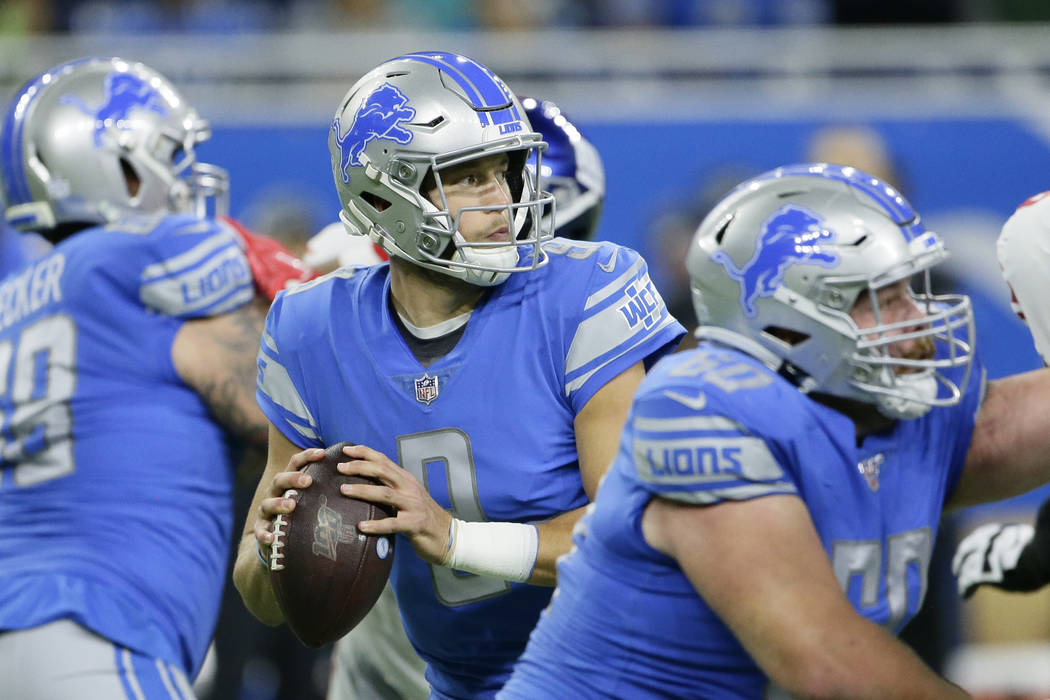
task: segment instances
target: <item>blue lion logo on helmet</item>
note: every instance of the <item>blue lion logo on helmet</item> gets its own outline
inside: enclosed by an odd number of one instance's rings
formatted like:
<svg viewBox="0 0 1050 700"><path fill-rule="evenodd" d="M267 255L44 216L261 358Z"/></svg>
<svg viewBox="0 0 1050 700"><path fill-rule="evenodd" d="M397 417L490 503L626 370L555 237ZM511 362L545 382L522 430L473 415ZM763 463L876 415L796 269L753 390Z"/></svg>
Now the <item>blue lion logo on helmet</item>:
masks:
<svg viewBox="0 0 1050 700"><path fill-rule="evenodd" d="M60 103L72 105L95 120L94 129L94 142L97 148L103 146L103 137L112 128L123 130L129 129L128 121L133 110L142 109L164 116L168 114L168 110L160 94L143 79L133 74L121 72L113 72L106 75L103 82L104 98L102 104L96 108L90 108L80 97L70 94L63 95L60 99Z"/></svg>
<svg viewBox="0 0 1050 700"><path fill-rule="evenodd" d="M417 110L406 106L408 99L398 88L388 83L383 83L368 96L358 110L351 125L346 134L341 136L341 126L340 117L336 116L332 126L341 153L341 169L344 183L350 183L349 166L361 166L360 156L369 142L378 139L391 140L403 145L410 143L413 139L413 134L399 125L414 118Z"/></svg>
<svg viewBox="0 0 1050 700"><path fill-rule="evenodd" d="M841 260L836 253L823 251L820 243L829 243L835 240L834 232L824 227L821 218L809 209L789 204L777 210L763 223L753 256L739 269L724 251L717 251L711 255L711 260L722 266L731 278L739 283L741 288L740 301L746 315L751 318L758 312L754 304L758 298L772 296L781 283L788 267L799 264L814 264L829 268L837 266Z"/></svg>

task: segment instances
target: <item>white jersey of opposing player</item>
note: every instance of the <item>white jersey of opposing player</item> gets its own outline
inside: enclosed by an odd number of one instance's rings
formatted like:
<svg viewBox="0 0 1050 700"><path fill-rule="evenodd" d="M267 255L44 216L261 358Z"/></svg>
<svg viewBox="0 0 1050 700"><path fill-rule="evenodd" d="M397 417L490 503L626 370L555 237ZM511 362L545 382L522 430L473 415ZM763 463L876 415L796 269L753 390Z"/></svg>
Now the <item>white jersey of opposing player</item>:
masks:
<svg viewBox="0 0 1050 700"><path fill-rule="evenodd" d="M336 268L352 265L371 265L385 260L368 237L348 234L342 223L336 222L327 225L308 240L303 259L305 264L319 271L326 272Z"/></svg>
<svg viewBox="0 0 1050 700"><path fill-rule="evenodd" d="M1003 275L1013 294L1012 305L1015 312L1027 323L1034 340L1035 347L1046 363L1050 365L1050 307L1045 303L1047 282L1050 278L1050 190L1031 197L1019 207L1004 225L997 243L997 253Z"/></svg>
<svg viewBox="0 0 1050 700"><path fill-rule="evenodd" d="M425 679L425 663L415 652L404 630L402 619L393 592L388 585L374 607L359 625L336 643L332 658L332 671L327 696L328 700L425 700L429 695L429 685Z"/></svg>

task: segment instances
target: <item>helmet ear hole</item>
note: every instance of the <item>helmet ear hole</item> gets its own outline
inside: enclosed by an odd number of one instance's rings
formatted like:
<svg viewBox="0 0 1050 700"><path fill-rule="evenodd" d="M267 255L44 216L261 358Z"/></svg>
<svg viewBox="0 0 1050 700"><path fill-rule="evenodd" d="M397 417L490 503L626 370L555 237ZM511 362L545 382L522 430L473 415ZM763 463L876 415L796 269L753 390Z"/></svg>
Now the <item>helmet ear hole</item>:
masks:
<svg viewBox="0 0 1050 700"><path fill-rule="evenodd" d="M418 190L421 195L429 200L430 198L430 192L437 187L437 180L435 175L433 169L428 169L421 181Z"/></svg>
<svg viewBox="0 0 1050 700"><path fill-rule="evenodd" d="M763 328L763 332L784 342L793 347L809 339L810 335L802 332L786 328L771 325Z"/></svg>
<svg viewBox="0 0 1050 700"><path fill-rule="evenodd" d="M729 215L718 229L715 235L715 241L717 245L721 246L728 228L733 219L733 215Z"/></svg>
<svg viewBox="0 0 1050 700"><path fill-rule="evenodd" d="M361 199L379 214L391 206L391 202L372 192L361 192Z"/></svg>
<svg viewBox="0 0 1050 700"><path fill-rule="evenodd" d="M142 181L131 162L124 157L120 157L119 162L129 197L134 198L138 193L140 189Z"/></svg>

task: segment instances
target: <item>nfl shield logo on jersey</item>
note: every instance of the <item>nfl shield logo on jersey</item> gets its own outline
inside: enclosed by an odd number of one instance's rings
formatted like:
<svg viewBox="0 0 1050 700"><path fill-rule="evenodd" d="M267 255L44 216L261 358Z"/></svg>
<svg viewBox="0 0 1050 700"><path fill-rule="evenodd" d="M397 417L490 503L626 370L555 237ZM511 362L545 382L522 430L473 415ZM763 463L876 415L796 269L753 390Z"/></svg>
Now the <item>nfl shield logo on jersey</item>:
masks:
<svg viewBox="0 0 1050 700"><path fill-rule="evenodd" d="M880 483L879 479L880 475L881 467L884 461L884 456L881 452L875 455L858 463L858 470L865 479L869 487L873 492L878 491Z"/></svg>
<svg viewBox="0 0 1050 700"><path fill-rule="evenodd" d="M428 405L437 398L439 390L437 376L430 376L425 373L423 377L415 380L415 396L417 401L424 403Z"/></svg>

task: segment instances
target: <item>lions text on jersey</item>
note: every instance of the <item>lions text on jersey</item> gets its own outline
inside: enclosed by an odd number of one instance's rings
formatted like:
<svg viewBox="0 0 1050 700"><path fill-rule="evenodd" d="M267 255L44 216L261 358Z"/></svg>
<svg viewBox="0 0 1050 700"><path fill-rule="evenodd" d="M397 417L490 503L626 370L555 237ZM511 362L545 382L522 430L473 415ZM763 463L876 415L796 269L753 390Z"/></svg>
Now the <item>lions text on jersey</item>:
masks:
<svg viewBox="0 0 1050 700"><path fill-rule="evenodd" d="M290 441L307 449L345 440L365 444L387 454L422 481L436 501L466 521L542 521L587 503L577 461L573 418L606 382L640 361L652 362L673 346L683 332L652 285L644 261L631 250L611 244L578 243L556 238L545 246L551 262L539 270L512 276L478 304L454 350L424 369L396 329L389 302L389 266L340 270L277 298L269 314L259 358L259 400L264 412ZM505 682L552 590L429 566L404 542L397 548L392 580L411 642L428 663L428 679L438 697L489 697Z"/></svg>
<svg viewBox="0 0 1050 700"><path fill-rule="evenodd" d="M192 679L200 668L218 611L231 533L233 472L226 437L199 396L176 375L171 356L172 341L184 321L232 311L254 297L252 278L244 256L230 231L188 215L126 217L121 223L82 231L0 283L0 517L9 531L0 544L0 629L24 629L67 618L122 646L176 664Z"/></svg>
<svg viewBox="0 0 1050 700"><path fill-rule="evenodd" d="M673 559L651 548L640 533L643 511L654 495L700 506L784 494L803 498L842 588L858 612L896 634L918 610L925 594L927 569L942 508L959 477L966 455L984 381L971 382L960 404L932 410L919 419L898 421L891 430L868 435L858 447L852 420L802 394L794 385L750 356L728 347L703 342L698 349L663 360L643 382L632 406L618 456L601 487L593 508L576 531L574 551L558 565L558 592L534 632L528 648L500 698L575 697L655 698L758 698L770 690L767 679L729 629L699 595ZM761 562L755 562L755 576L762 576Z"/></svg>

